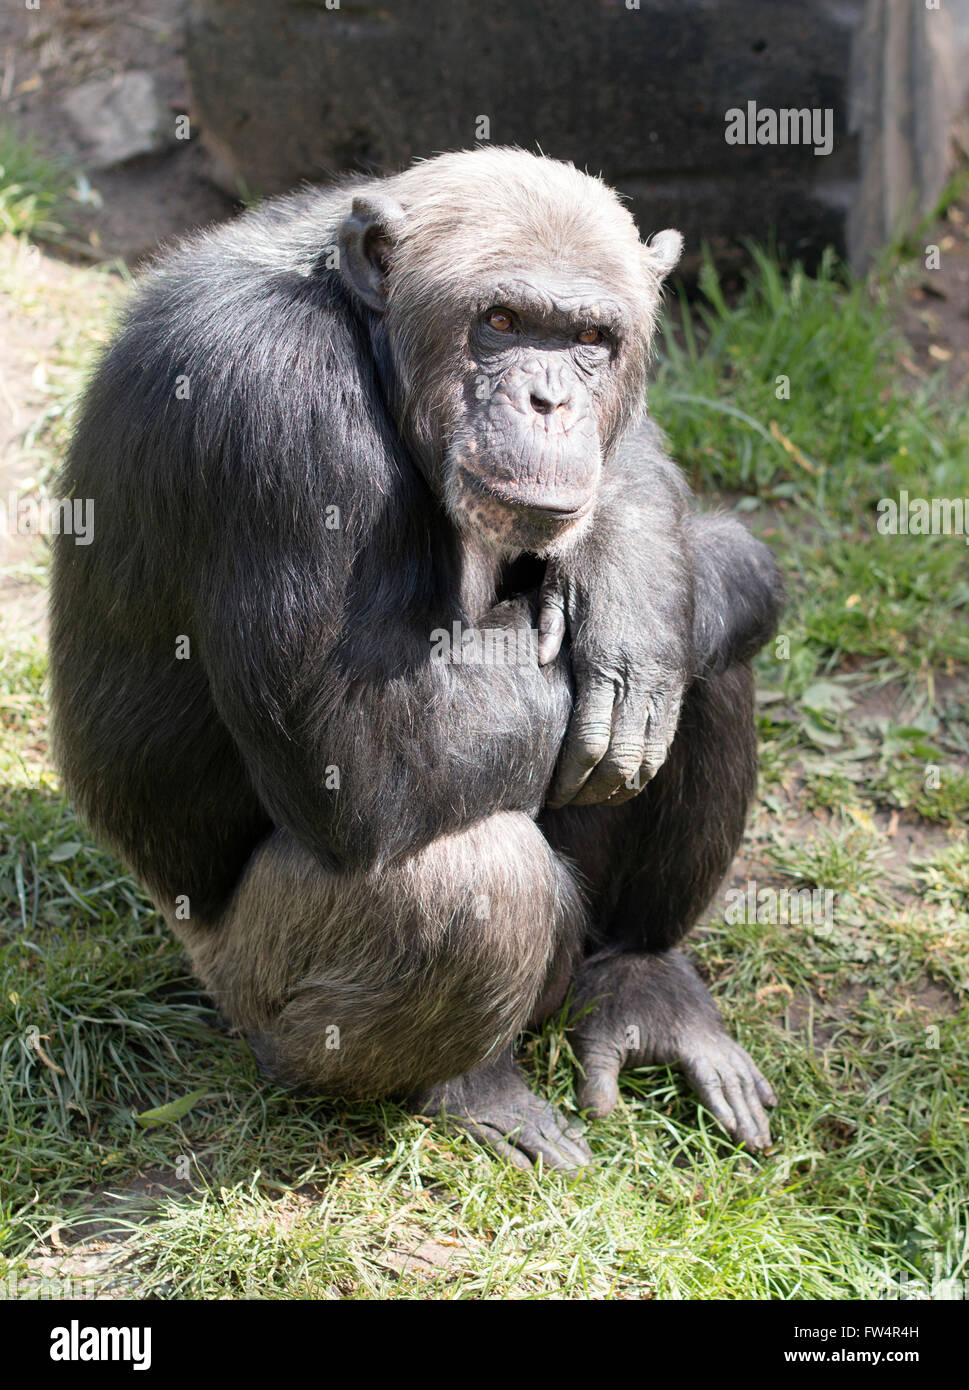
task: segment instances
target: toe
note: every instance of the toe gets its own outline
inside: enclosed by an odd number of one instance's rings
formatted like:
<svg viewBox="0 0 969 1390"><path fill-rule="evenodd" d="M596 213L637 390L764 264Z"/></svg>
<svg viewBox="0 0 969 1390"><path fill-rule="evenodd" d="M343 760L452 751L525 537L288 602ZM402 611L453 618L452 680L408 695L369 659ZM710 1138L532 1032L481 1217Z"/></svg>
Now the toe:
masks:
<svg viewBox="0 0 969 1390"><path fill-rule="evenodd" d="M768 1107L774 1107L777 1103L776 1094L771 1086L753 1062L748 1055L747 1059L751 1075L759 1098L762 1104Z"/></svg>
<svg viewBox="0 0 969 1390"><path fill-rule="evenodd" d="M569 1140L562 1133L552 1135L532 1124L526 1124L514 1141L532 1160L537 1161L540 1157L545 1166L565 1171L575 1171L589 1163L591 1155Z"/></svg>
<svg viewBox="0 0 969 1390"><path fill-rule="evenodd" d="M516 1146L516 1142L509 1142L498 1130L488 1125L470 1123L461 1126L469 1135L491 1150L508 1163L521 1170L531 1170L533 1163L528 1154Z"/></svg>
<svg viewBox="0 0 969 1390"><path fill-rule="evenodd" d="M611 1113L618 1101L618 1077L605 1071L597 1071L588 1075L580 1084L578 1092L578 1102L580 1110L587 1111L592 1118L604 1118Z"/></svg>
<svg viewBox="0 0 969 1390"><path fill-rule="evenodd" d="M609 1115L618 1102L618 1081L623 1055L618 1048L584 1045L580 1039L577 1046L577 1057L584 1074L578 1089L578 1107L594 1118L603 1118Z"/></svg>
<svg viewBox="0 0 969 1390"><path fill-rule="evenodd" d="M705 1058L692 1059L683 1066L688 1079L703 1104L729 1134L734 1135L735 1117L724 1093L720 1076L713 1064Z"/></svg>
<svg viewBox="0 0 969 1390"><path fill-rule="evenodd" d="M515 1142L535 1159L540 1156L547 1166L571 1170L587 1165L592 1159L592 1154L579 1128L568 1123L551 1104L534 1099Z"/></svg>

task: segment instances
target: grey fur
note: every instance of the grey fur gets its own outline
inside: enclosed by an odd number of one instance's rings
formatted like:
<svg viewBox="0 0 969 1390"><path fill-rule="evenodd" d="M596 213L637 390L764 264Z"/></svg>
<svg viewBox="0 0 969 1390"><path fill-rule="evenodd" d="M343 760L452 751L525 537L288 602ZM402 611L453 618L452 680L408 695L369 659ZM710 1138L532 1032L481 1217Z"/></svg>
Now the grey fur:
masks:
<svg viewBox="0 0 969 1390"><path fill-rule="evenodd" d="M169 919L189 950L195 970L230 1019L244 1031L264 1071L275 1079L325 1094L359 1097L402 1095L477 1067L508 1046L533 1015L544 982L557 979L560 1000L583 936L586 916L573 875L528 816L504 812L459 833L443 836L418 853L386 869L339 876L329 873L285 831L277 831L253 854L234 899L216 927L195 927Z"/></svg>

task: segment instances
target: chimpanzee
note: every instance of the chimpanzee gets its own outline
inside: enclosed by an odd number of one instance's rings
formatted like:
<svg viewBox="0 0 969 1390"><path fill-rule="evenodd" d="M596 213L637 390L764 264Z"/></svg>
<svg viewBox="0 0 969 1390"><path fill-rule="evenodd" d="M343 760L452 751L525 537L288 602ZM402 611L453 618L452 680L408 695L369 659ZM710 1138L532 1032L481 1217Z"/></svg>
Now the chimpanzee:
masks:
<svg viewBox="0 0 969 1390"><path fill-rule="evenodd" d="M94 830L122 854L187 948L196 972L271 1077L327 1096L394 1096L465 1127L518 1165L578 1166L590 1158L582 1131L529 1091L512 1057L516 1035L574 997L581 1106L600 1116L613 1107L620 1066L678 1062L718 1121L749 1149L767 1146L771 1087L728 1034L695 970L675 947L709 902L737 849L756 772L750 658L776 625L781 589L770 553L730 517L699 515L645 408L647 364L662 281L680 258L680 234L664 230L644 244L615 193L575 167L513 149L483 148L436 157L389 178L358 178L274 200L167 253L145 280L89 387L62 477L63 492L94 501L94 544L55 541L51 630L53 728L65 785Z"/></svg>

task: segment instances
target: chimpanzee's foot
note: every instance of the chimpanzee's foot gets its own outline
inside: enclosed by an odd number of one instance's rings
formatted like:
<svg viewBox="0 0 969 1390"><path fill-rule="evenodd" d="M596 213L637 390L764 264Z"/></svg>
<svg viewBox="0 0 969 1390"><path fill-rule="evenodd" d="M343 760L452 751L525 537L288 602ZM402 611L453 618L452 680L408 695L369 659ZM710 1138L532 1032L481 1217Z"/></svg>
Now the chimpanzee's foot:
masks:
<svg viewBox="0 0 969 1390"><path fill-rule="evenodd" d="M590 1163L592 1156L579 1127L566 1122L553 1106L529 1091L509 1051L494 1062L412 1096L409 1102L418 1113L431 1117L442 1117L447 1125L464 1130L519 1168L528 1169L540 1156L547 1167L574 1170Z"/></svg>
<svg viewBox="0 0 969 1390"><path fill-rule="evenodd" d="M714 1003L693 967L678 950L652 954L626 954L591 958L581 966L576 978L577 1010L582 1011L573 1028L576 1053L585 1075L579 1091L579 1105L598 1118L609 1113L617 1102L619 1070L655 1063L679 1064L702 1101L729 1134L751 1151L768 1148L771 1143L768 1121L763 1107L776 1104L774 1093L745 1050L727 1036Z"/></svg>

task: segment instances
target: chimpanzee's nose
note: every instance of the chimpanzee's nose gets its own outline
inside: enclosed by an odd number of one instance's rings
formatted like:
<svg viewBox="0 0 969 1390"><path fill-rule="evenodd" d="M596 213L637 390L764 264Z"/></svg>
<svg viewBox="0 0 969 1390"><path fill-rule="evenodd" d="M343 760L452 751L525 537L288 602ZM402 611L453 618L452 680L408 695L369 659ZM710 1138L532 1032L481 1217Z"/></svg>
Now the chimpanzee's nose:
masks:
<svg viewBox="0 0 969 1390"><path fill-rule="evenodd" d="M533 387L530 394L530 402L533 409L542 416L550 414L560 407L568 404L570 393L563 383L546 382L541 386Z"/></svg>

